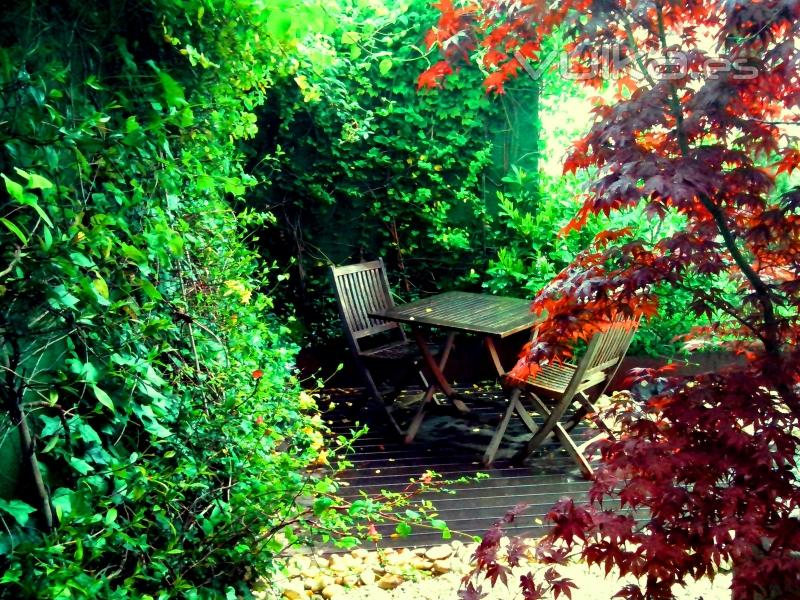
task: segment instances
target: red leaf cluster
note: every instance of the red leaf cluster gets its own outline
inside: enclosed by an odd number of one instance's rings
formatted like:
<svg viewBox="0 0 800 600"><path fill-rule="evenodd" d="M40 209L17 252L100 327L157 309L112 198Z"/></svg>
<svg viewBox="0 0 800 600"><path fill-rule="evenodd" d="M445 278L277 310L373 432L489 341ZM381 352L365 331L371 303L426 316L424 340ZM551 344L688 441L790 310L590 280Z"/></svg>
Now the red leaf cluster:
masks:
<svg viewBox="0 0 800 600"><path fill-rule="evenodd" d="M558 27L570 37L566 47L574 73L584 73L589 87L613 77L618 93L614 103L598 102L589 132L575 143L563 166L566 172L589 169L594 173L581 209L563 232L583 228L589 216L636 208L654 222L676 214L686 223L682 230L656 240L637 238L633 229L606 230L534 299L532 310L546 316L537 339L528 345L512 375L523 378L544 362L567 359L578 341L586 341L620 314L650 316L658 311L656 288L669 286L690 292L694 312L711 317L713 325L686 341L700 347L711 335L743 358L735 369L686 377L648 371L633 374L638 390L634 401L616 405L607 417L617 422L621 434L598 444L602 457L587 507L562 500L549 513L553 526L539 558L555 564L577 550L588 562L643 577L646 589L628 585L618 598L672 598L671 587L693 577L712 576L723 561L734 564L733 597L749 599L766 594L788 598L800 588L800 352L800 191L795 174L800 167L800 46L800 0L563 0L475 0L468 11L445 1L434 40L447 67L479 50L490 73L483 84L488 92L503 93L506 82L520 73L516 52L535 62L542 39ZM495 582L507 576L497 559L503 523L497 523L479 546L478 569ZM572 586L554 570L540 584L525 576L518 582L525 598L540 598L545 592L568 596ZM439 84L448 71L442 65L425 80L427 88ZM735 281L738 298L719 292L717 284Z"/></svg>

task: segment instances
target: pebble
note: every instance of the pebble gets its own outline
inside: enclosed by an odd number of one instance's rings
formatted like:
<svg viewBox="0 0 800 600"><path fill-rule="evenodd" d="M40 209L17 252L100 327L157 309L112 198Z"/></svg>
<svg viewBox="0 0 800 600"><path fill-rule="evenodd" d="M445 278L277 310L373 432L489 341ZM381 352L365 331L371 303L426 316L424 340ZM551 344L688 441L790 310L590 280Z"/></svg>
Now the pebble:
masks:
<svg viewBox="0 0 800 600"><path fill-rule="evenodd" d="M433 563L425 558L421 557L416 557L409 563L411 567L417 570L422 571L426 571L432 569Z"/></svg>
<svg viewBox="0 0 800 600"><path fill-rule="evenodd" d="M403 583L404 579L399 575L395 574L387 573L380 578L377 582L377 586L383 590L387 590L394 589Z"/></svg>
<svg viewBox="0 0 800 600"><path fill-rule="evenodd" d="M432 561L442 560L451 556L453 552L453 548L448 545L440 545L429 548L425 553L425 557Z"/></svg>
<svg viewBox="0 0 800 600"><path fill-rule="evenodd" d="M340 561L335 561L331 563L330 567L331 571L338 573L344 573L350 571L350 566L339 560Z"/></svg>
<svg viewBox="0 0 800 600"><path fill-rule="evenodd" d="M375 582L376 578L374 571L370 570L364 570L359 577L361 584L365 586L370 586Z"/></svg>
<svg viewBox="0 0 800 600"><path fill-rule="evenodd" d="M437 560L433 562L432 569L437 573L442 574L450 572L452 568L450 560L440 559L442 560Z"/></svg>
<svg viewBox="0 0 800 600"><path fill-rule="evenodd" d="M429 548L368 550L360 547L343 554L337 553L326 556L296 554L287 559L286 566L289 577L285 582L276 584L284 600L438 600L457 596L462 576L470 571L477 543L454 542ZM626 584L612 577L604 578L602 570L590 570L581 563L562 567L565 576L575 579L581 587L573 593L574 600L606 600ZM681 600L692 600L702 597L708 600L729 600L730 575L721 572L713 582L706 580L688 584L686 590L673 590ZM509 590L502 585L493 590L487 585L483 590L489 592L488 600L507 600ZM254 585L254 595L261 600L276 597L268 593L269 584L262 579ZM535 573L538 566L532 561L517 568L509 579L515 579L532 568Z"/></svg>
<svg viewBox="0 0 800 600"><path fill-rule="evenodd" d="M409 563L416 555L411 551L404 548L399 551L391 553L387 553L386 559L386 563L390 565L405 565Z"/></svg>
<svg viewBox="0 0 800 600"><path fill-rule="evenodd" d="M304 580L304 585L305 589L308 589L315 593L319 592L324 588L323 583L321 577L317 578L309 578Z"/></svg>
<svg viewBox="0 0 800 600"><path fill-rule="evenodd" d="M341 597L346 593L346 589L342 586L337 584L331 584L322 589L321 596L326 600L332 600Z"/></svg>
<svg viewBox="0 0 800 600"><path fill-rule="evenodd" d="M305 587L302 581L298 580L291 580L283 587L282 596L288 600L298 600L305 599L306 597Z"/></svg>

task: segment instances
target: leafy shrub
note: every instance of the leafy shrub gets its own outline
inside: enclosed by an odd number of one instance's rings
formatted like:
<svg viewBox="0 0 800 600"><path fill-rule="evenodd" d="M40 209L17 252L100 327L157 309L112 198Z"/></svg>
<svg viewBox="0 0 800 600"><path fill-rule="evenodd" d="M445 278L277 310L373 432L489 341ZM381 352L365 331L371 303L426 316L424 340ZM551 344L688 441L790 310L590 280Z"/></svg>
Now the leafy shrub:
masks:
<svg viewBox="0 0 800 600"><path fill-rule="evenodd" d="M279 304L294 318L293 327L306 344L319 344L341 335L327 276L327 265L384 256L397 291L406 299L450 288L487 289L493 293L532 297L577 256L603 227L633 225L649 236L667 236L683 223L673 218L654 230L640 212L593 218L582 232L563 237L557 233L578 211L590 174L564 176L552 170L574 138L588 127L586 96L575 83L548 71L538 83L525 76L508 88L508 97L487 96L480 85L483 73L469 69L456 70L447 80L448 94L417 93L413 84L421 68L433 59L424 42L425 30L433 15L427 2L412 0L390 5L379 1L356 3L341 15L336 29L324 39L324 58L300 65L292 85L283 86L258 113L261 133L248 144L253 171L269 181L271 186L254 189L247 197L251 207L271 210L279 232L262 241L263 251L280 260L292 274ZM691 314L686 293L663 290L664 316L646 324L634 342L633 352L672 356L679 350L675 338L708 321ZM521 138L533 139L532 159L526 161L518 146ZM554 31L545 42L546 50L557 50L564 36ZM567 99L580 109L565 114L562 104ZM520 104L534 107L522 116L514 112Z"/></svg>
<svg viewBox="0 0 800 600"><path fill-rule="evenodd" d="M562 498L547 515L554 526L537 547L542 578L527 573L518 580L524 598L569 595L574 584L560 575L557 567L574 557L638 579L615 596L633 600L674 598L673 589L690 578L711 578L724 564L733 565L732 597L738 599L795 598L800 587L800 483L797 479L800 414L800 183L796 107L800 89L796 74L798 51L789 41L800 35L800 5L796 2L674 2L612 3L577 0L531 7L488 0L467 9L442 2L440 26L431 33L445 55L432 74L448 72L459 58L486 46L499 57L485 84L499 93L519 68L501 51L514 46L533 60L540 58L541 39L558 23L571 33L565 52L588 86L598 86L610 72L619 86L613 98L598 101L591 129L576 142L565 164L565 171L594 171L581 209L566 229L582 230L595 214L647 215L654 230L676 218L683 223L662 237L645 236L639 226L607 227L534 300L534 310L547 313L537 342L530 345L512 375L525 378L545 361L562 359L621 314L651 316L662 310L658 293L671 288L687 295L694 315L711 318L711 326L691 332L691 341L700 345L710 338L739 355L739 365L686 377L655 369L640 369L635 378L641 385L630 398L619 398L605 414L617 427L594 443L601 456L585 506ZM510 568L497 560L504 553L511 566L519 565L524 545L518 539L501 549L501 529L520 513L516 508L487 533L476 554L475 580L466 583L462 598L481 598L480 578L505 582ZM614 53L593 52L612 41Z"/></svg>
<svg viewBox="0 0 800 600"><path fill-rule="evenodd" d="M414 84L418 72L430 59L422 39L432 11L428 1L406 0L397 3L359 2L342 16L325 60L300 67L294 86L287 86L260 113L263 135L253 142L253 161L271 182L270 189L256 190L248 196L253 207L272 210L282 233L263 242L270 255L293 261L291 294L287 296L312 344L341 335L327 280L327 265L384 256L396 290L408 298L443 287L477 286L493 251L490 240L495 188L502 183L489 181L497 169L497 148L509 128L502 105L476 89L480 76L465 70L449 82L458 95L419 94ZM521 89L520 102L531 94Z"/></svg>
<svg viewBox="0 0 800 600"><path fill-rule="evenodd" d="M251 212L235 213L230 206L258 181L244 172L240 141L255 134L253 109L263 102L273 85L295 69L297 46L310 32L326 30L333 21L322 5L308 3L151 2L132 4L11 2L0 15L0 174L1 271L0 350L5 448L23 445L21 478L0 503L5 534L0 541L2 596L41 598L211 597L246 592L248 577L272 572L274 556L297 538L327 528L303 502L310 495L334 491L333 483L306 472L320 457L320 422L294 375L286 328L274 317L270 283L278 275L244 245L248 229L265 226L265 217Z"/></svg>

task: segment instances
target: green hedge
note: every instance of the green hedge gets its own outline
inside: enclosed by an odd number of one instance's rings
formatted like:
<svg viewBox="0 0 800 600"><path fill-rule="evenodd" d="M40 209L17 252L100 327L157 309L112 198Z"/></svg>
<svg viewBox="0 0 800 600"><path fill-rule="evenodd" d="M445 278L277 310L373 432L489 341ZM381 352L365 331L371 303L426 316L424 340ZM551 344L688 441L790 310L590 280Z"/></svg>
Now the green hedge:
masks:
<svg viewBox="0 0 800 600"><path fill-rule="evenodd" d="M0 14L0 288L0 345L3 458L13 463L17 432L26 450L17 482L9 481L0 504L0 588L3 598L214 597L246 592L246 579L272 572L274 556L297 536L314 532L301 497L331 488L325 479L311 481L305 469L319 458L319 424L292 371L293 346L286 341L287 330L273 315L273 271L244 244L247 234L264 226L264 216L231 207L260 181L244 172L240 144L256 132L253 110L264 102L272 87L297 70L300 42L333 27L333 15L318 4L282 1L256 3L209 0L121 2L12 2Z"/></svg>

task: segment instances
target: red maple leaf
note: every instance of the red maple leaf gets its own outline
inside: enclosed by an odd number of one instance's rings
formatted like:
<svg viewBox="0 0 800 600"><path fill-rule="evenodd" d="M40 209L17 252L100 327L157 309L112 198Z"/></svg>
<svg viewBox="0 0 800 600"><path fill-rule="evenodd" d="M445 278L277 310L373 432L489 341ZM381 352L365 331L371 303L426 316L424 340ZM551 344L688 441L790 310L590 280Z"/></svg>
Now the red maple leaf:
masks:
<svg viewBox="0 0 800 600"><path fill-rule="evenodd" d="M674 306L674 294L688 311L704 316L709 324L686 335L687 347L702 345L710 338L740 358L734 366L706 373L639 371L633 374L631 401L614 403L607 416L615 421L615 436L596 446L601 454L586 507L562 500L547 515L554 526L536 552L541 561L559 562L579 548L586 560L643 578L646 590L630 586L619 595L630 599L669 597L675 584L715 572L720 561L736 556L735 596L750 597L772 587L788 593L798 589L800 531L791 511L798 506L794 466L800 449L800 393L800 188L792 179L800 167L800 137L792 127L800 101L796 39L800 38L800 2L779 0L639 3L584 0L512 2L477 0L467 15L447 3L443 21L449 40L445 57L451 61L484 47L490 72L483 82L487 92L503 94L508 81L522 72L512 52L531 59L556 26L567 39L562 50L590 93L612 72L619 90L618 98L598 101L585 135L574 143L564 164L564 173L584 172L585 194L579 210L560 233L584 230L594 217L636 209L644 217L632 227L603 228L592 244L536 294L532 307L542 315L537 338L525 346L511 377L523 380L546 364L563 360L618 314L653 316ZM498 581L499 526L483 537L477 571ZM714 72L706 38L726 50L730 71ZM657 63L643 74L640 57L680 55L683 67ZM574 586L553 571L547 576L551 592L568 597ZM526 598L542 594L530 577L519 582ZM622 507L636 507L644 522L635 529ZM596 53L600 47L620 50L616 58ZM764 539L770 542L768 554L752 552Z"/></svg>
<svg viewBox="0 0 800 600"><path fill-rule="evenodd" d="M452 68L447 61L439 61L432 66L427 70L420 74L418 80L418 89L429 88L434 88L441 87L443 79L448 75L452 73Z"/></svg>

